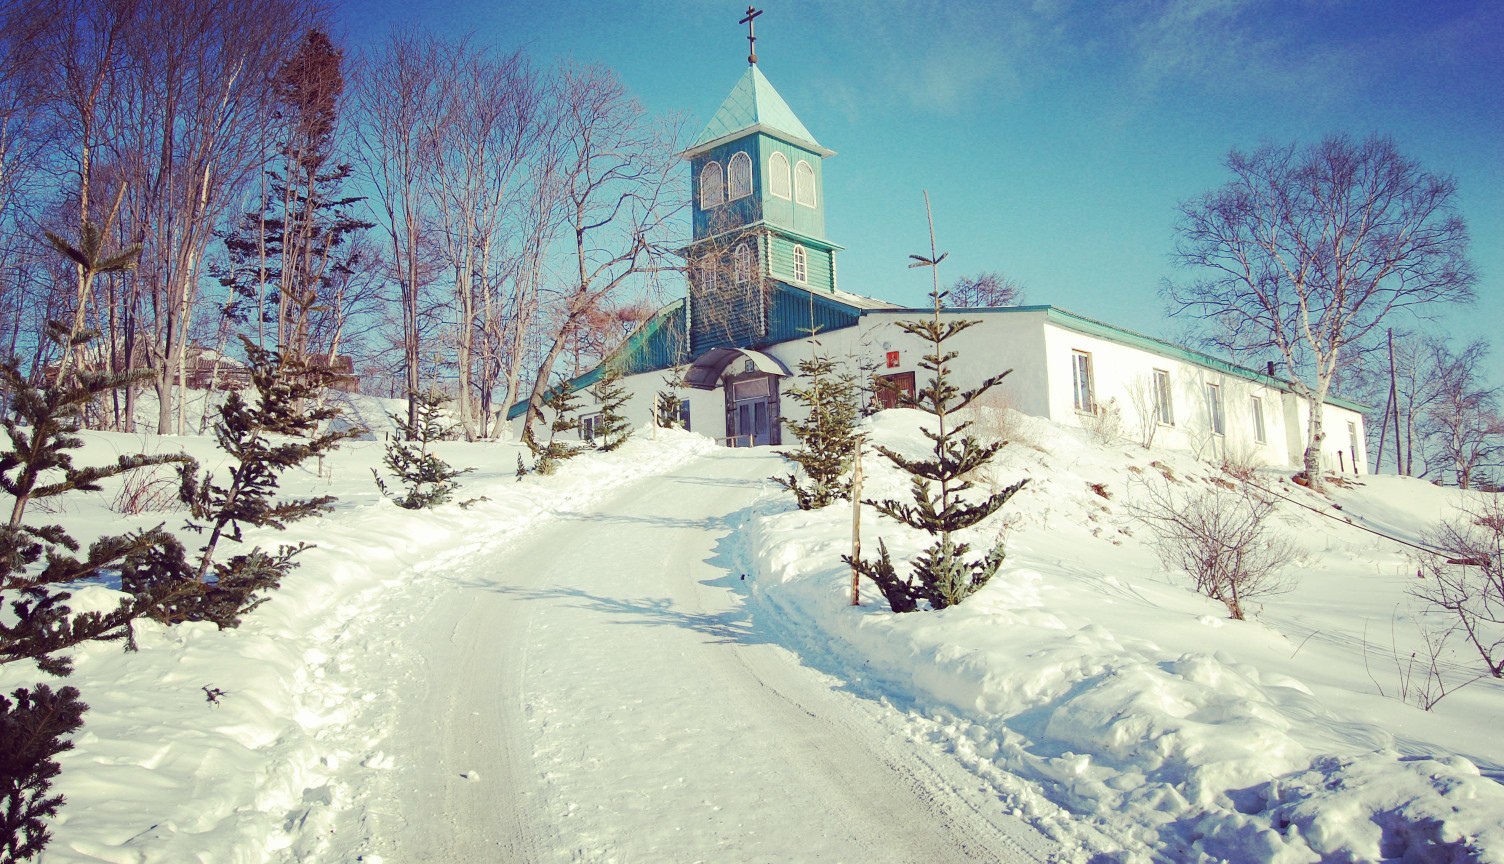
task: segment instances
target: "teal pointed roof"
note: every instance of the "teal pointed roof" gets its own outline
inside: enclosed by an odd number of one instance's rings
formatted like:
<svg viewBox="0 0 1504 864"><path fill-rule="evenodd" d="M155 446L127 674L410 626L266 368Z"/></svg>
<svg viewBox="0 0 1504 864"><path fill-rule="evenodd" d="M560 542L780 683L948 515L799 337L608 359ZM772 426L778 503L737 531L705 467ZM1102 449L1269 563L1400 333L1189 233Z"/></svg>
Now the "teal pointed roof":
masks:
<svg viewBox="0 0 1504 864"><path fill-rule="evenodd" d="M762 132L825 156L834 156L834 152L820 145L756 65L750 66L692 145L680 155L689 158L750 131Z"/></svg>

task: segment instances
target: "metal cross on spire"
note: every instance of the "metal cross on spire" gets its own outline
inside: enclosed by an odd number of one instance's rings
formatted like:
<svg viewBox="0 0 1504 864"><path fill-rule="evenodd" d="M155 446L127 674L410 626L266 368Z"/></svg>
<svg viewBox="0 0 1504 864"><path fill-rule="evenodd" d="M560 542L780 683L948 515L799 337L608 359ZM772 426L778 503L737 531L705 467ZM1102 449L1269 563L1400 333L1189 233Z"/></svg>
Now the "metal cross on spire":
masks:
<svg viewBox="0 0 1504 864"><path fill-rule="evenodd" d="M755 65L757 62L757 56L755 52L755 28L754 19L762 14L764 10L758 10L749 5L746 15L739 22L748 26L749 54L748 59L749 65Z"/></svg>

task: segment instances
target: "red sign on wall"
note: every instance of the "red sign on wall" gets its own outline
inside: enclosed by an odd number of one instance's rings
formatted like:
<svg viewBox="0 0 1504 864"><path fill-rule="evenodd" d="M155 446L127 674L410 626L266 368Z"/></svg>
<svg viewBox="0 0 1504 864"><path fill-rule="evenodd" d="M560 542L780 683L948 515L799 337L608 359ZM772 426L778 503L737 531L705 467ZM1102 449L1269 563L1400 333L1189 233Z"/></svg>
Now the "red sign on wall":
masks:
<svg viewBox="0 0 1504 864"><path fill-rule="evenodd" d="M887 368L897 368L900 363L900 351L888 351L886 354L886 364Z"/></svg>

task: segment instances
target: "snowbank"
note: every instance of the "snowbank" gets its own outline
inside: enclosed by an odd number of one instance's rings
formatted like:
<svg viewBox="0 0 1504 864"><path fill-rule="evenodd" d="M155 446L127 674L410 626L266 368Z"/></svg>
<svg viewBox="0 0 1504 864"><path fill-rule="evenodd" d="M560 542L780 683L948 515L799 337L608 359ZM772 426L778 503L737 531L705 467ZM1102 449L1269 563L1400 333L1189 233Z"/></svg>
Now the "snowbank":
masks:
<svg viewBox="0 0 1504 864"><path fill-rule="evenodd" d="M1179 484L1205 483L1213 469L1186 457L1131 446L1103 447L1085 441L1081 432L1014 415L1015 442L1000 455L998 482L1030 476L1031 484L982 528L979 543L1006 531L1010 555L1000 574L970 601L945 611L894 615L868 582L861 607L849 606L850 574L838 558L850 542L850 505L804 514L780 496L753 519L744 542L755 597L811 662L848 679L856 690L909 712L913 736L950 752L995 789L1001 806L1022 812L1048 833L1126 861L1504 861L1504 747L1495 730L1504 688L1490 679L1451 694L1430 713L1376 693L1397 690L1396 665L1408 650L1406 625L1418 614L1407 594L1403 548L1342 523L1352 513L1368 513L1373 523L1416 531L1417 520L1434 519L1458 494L1412 482L1366 482L1341 491L1342 509L1289 483L1280 491L1319 511L1282 505L1282 528L1304 551L1293 592L1266 599L1257 618L1241 623L1161 567L1121 504L1143 477L1173 476ZM917 411L889 411L875 417L872 439L900 450L923 451ZM865 550L883 536L897 561L922 549L923 540L868 510L862 519ZM867 498L905 497L907 481L878 456L867 457Z"/></svg>
<svg viewBox="0 0 1504 864"><path fill-rule="evenodd" d="M564 464L556 476L514 479L520 445L441 443L435 449L454 464L478 469L462 478L461 498L486 497L467 509L452 505L418 513L402 510L377 496L369 469L380 464L382 448L377 442L349 443L316 471L293 472L282 485L288 494L334 494L340 498L333 515L294 524L287 532L254 531L247 544L314 543L290 579L237 630L220 631L210 624L137 624L138 653L125 654L118 645L87 644L76 651L76 673L67 679L91 706L74 750L59 757L63 772L54 789L67 797L43 860L51 864L78 862L325 860L329 847L328 828L362 784L360 773L386 770L393 764L381 747L391 703L402 697L396 689L361 690L344 664L357 655L388 657L394 668L403 661L389 635L422 612L446 579L446 562L507 538L638 478L667 470L714 448L709 440L682 432L642 430L617 453L588 453ZM28 513L28 522L61 521L81 540L143 524L181 525L181 512L157 512L128 517L109 511L118 480L103 493L65 497L61 513ZM85 433L87 447L78 464L112 459L115 453L139 449L184 450L208 463L218 460L208 439ZM0 685L7 691L49 678L19 664L0 668ZM113 605L113 591L89 585L76 593L76 607Z"/></svg>

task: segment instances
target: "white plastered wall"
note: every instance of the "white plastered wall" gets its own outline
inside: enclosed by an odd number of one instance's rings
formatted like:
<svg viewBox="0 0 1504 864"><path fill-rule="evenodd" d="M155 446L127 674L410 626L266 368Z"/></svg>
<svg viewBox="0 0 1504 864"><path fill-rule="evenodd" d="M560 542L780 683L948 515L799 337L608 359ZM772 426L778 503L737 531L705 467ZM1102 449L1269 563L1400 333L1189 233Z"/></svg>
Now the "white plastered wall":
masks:
<svg viewBox="0 0 1504 864"><path fill-rule="evenodd" d="M966 389L1008 369L1013 370L994 391L1003 403L1021 412L1080 427L1088 417L1073 407L1072 355L1078 350L1091 354L1096 402L1115 406L1122 418L1122 435L1141 444L1153 428L1152 446L1186 450L1208 460L1232 459L1270 465L1299 465L1304 445L1307 413L1304 401L1269 384L1191 362L1170 352L1160 353L1071 329L1051 320L1043 308L1002 311L944 313L941 320L968 319L980 321L946 343L960 355L952 362L956 385ZM821 352L844 362L859 375L913 373L920 386L929 375L918 366L928 344L898 328L897 322L924 317L923 311L868 311L859 325L761 349L797 376L799 362ZM1324 416L1323 469L1354 473L1354 442L1349 436L1349 422L1356 432L1356 465L1365 466L1363 414L1328 402ZM720 387L711 391L682 388L678 394L690 403L691 430L718 440L726 435L724 392ZM625 377L622 382L630 396L624 412L637 429L650 422L657 394L667 388L670 369ZM1173 423L1147 424L1145 412L1153 411L1153 370L1168 371L1171 380ZM1219 436L1211 431L1206 393L1206 383L1220 385L1225 429ZM1264 415L1265 441L1256 440L1252 399L1259 398ZM779 407L785 419L802 419L802 406L785 396ZM599 408L589 388L580 394L580 417L595 413ZM886 365L889 351L899 352L895 367ZM790 380L785 378L779 390L786 394ZM513 421L514 434L520 434L520 421ZM578 431L562 435L578 441Z"/></svg>

